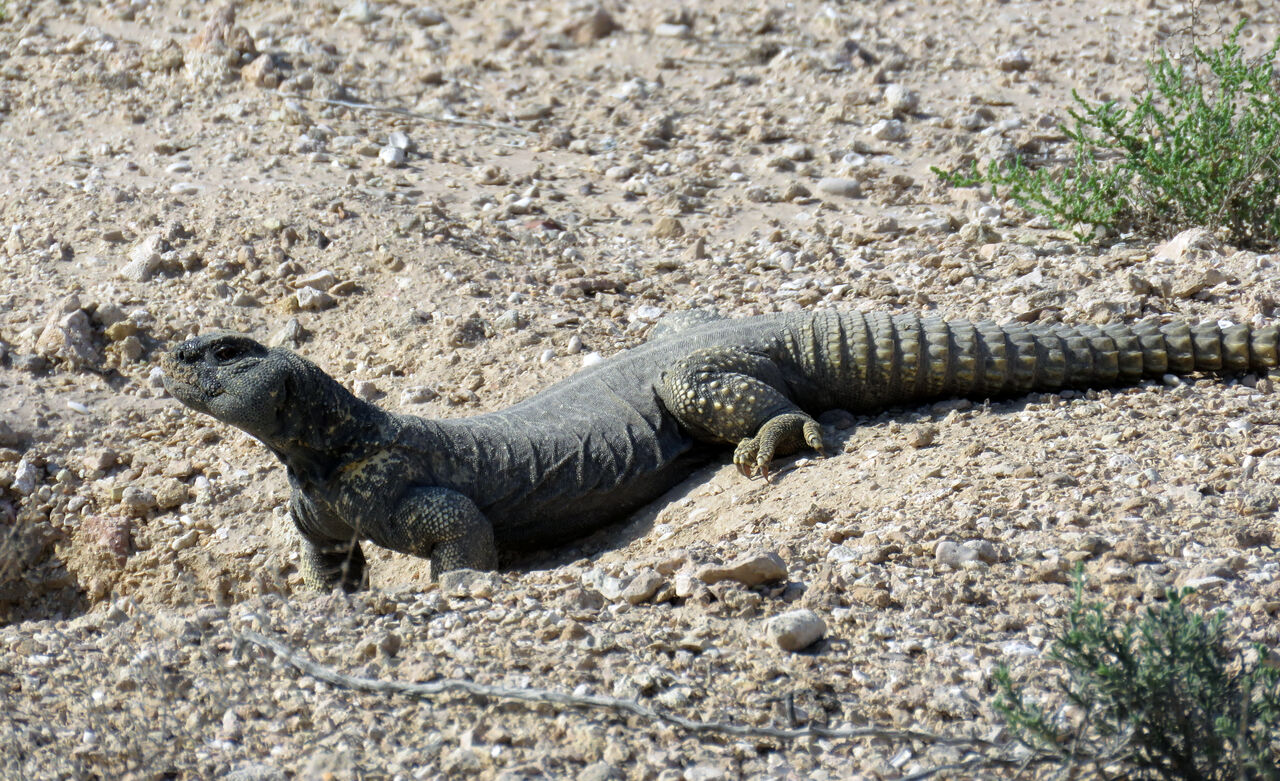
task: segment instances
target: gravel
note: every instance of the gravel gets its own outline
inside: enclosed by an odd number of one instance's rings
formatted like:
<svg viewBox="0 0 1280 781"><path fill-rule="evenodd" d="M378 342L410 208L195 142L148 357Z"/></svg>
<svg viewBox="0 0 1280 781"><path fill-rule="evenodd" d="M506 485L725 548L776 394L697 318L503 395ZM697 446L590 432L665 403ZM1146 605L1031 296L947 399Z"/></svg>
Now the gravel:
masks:
<svg viewBox="0 0 1280 781"><path fill-rule="evenodd" d="M1197 607L1226 610L1236 639L1276 646L1280 595L1274 522L1280 504L1276 380L1262 376L1154 381L1138 387L906 405L876 414L827 413L828 456L783 458L769 482L744 480L722 456L627 523L555 549L508 558L501 573L453 573L433 584L426 562L369 548L372 588L353 595L308 593L300 582L284 472L259 443L167 398L155 358L168 345L212 328L246 332L301 351L354 391L400 412L448 418L496 411L644 339L663 314L701 307L735 315L840 307L1006 320L1097 324L1155 314L1269 323L1280 295L1275 256L1224 246L1205 231L1082 247L984 189L947 189L933 174L1026 149L1066 154L1057 126L1072 96L1124 98L1146 83L1142 62L1190 23L1186 9L1077 4L697 4L351 3L305 5L286 18L266 7L10 2L0 41L0 533L0 680L6 688L0 776L17 778L572 777L588 778L899 777L963 759L957 750L920 741L752 738L697 733L606 710L358 691L317 680L244 638L260 631L345 674L406 682L451 679L628 699L699 720L782 728L873 724L959 734L1002 735L991 701L994 669L1004 664L1038 696L1054 692L1049 650L1071 600L1070 572L1083 566L1093 596L1134 612L1182 583L1198 586ZM1275 10L1248 1L1254 43L1276 38Z"/></svg>

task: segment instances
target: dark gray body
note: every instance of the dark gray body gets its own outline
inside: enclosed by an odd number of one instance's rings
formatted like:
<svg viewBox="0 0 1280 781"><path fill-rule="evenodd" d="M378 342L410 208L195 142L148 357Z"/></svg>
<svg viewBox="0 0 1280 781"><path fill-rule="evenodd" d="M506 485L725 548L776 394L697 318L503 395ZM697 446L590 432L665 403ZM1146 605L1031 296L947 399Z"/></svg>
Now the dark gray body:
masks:
<svg viewBox="0 0 1280 781"><path fill-rule="evenodd" d="M436 420L393 414L357 399L317 367L288 351L267 349L242 336L216 335L185 341L166 358L167 387L187 405L247 430L281 457L294 487L291 511L305 541L304 572L315 585L350 584L364 567L357 543L362 538L393 549L430 557L440 569L493 566L495 546L523 550L576 537L618 520L671 488L707 457L711 443L737 444L734 460L743 473L766 473L774 454L824 446L814 414L834 407L863 412L940 396L999 397L1035 390L1112 385L1163 374L1276 367L1278 329L1147 321L1099 327L978 323L887 313L821 312L730 319L678 318L649 342L592 366L505 410L468 418Z"/></svg>

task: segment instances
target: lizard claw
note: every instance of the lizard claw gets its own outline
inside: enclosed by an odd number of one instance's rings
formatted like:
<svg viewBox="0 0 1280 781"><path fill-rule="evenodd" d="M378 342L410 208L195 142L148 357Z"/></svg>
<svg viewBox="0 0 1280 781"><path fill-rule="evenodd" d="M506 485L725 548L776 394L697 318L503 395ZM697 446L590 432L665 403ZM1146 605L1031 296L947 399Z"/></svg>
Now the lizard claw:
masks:
<svg viewBox="0 0 1280 781"><path fill-rule="evenodd" d="M740 473L749 478L758 474L768 482L770 474L770 466L776 454L793 452L807 445L816 451L821 457L826 455L819 424L807 415L794 413L775 416L764 423L754 436L740 441L734 453L734 462Z"/></svg>

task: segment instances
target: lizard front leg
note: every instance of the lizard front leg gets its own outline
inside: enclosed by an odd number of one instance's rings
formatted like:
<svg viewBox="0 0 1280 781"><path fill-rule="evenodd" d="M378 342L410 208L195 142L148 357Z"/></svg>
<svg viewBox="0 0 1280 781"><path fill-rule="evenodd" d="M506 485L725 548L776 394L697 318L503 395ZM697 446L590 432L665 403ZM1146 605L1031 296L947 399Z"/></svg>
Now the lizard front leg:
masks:
<svg viewBox="0 0 1280 781"><path fill-rule="evenodd" d="M776 364L765 356L720 348L706 348L692 353L663 372L658 387L659 396L670 413L686 428L700 438L735 444L734 463L742 474L749 476L757 472L767 477L769 465L775 456L794 452L807 445L822 453L823 443L819 424L785 395L786 384Z"/></svg>
<svg viewBox="0 0 1280 781"><path fill-rule="evenodd" d="M492 524L471 499L460 493L444 488L427 487L410 489L399 501L388 516L371 528L361 530L373 542L396 551L431 559L433 579L445 571L465 568L487 570L496 569L497 555Z"/></svg>
<svg viewBox="0 0 1280 781"><path fill-rule="evenodd" d="M323 525L318 523L314 512L306 499L295 493L290 502L290 513L301 538L299 569L307 586L314 589L327 591L339 585L346 591L354 591L365 585L366 562L355 531L346 540L323 531Z"/></svg>

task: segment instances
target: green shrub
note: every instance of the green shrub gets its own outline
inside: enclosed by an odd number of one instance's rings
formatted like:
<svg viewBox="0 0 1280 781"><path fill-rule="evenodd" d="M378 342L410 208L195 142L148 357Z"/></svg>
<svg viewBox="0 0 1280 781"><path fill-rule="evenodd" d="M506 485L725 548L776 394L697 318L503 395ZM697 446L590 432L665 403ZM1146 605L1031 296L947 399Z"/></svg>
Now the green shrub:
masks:
<svg viewBox="0 0 1280 781"><path fill-rule="evenodd" d="M1017 688L1006 669L997 671L998 696L995 705L1018 740L1040 760L1052 758L1064 765L1089 766L1104 777L1199 780L1280 779L1280 671L1266 664L1268 649L1256 645L1250 654L1230 654L1224 640L1225 613L1219 612L1206 619L1187 610L1182 595L1170 589L1166 604L1149 609L1137 620L1120 620L1107 616L1099 604L1084 605L1082 576L1077 575L1075 599L1064 631L1054 645L1050 657L1066 665L1067 677L1062 695L1053 711L1029 701ZM1069 720L1058 709L1069 702L1077 711Z"/></svg>
<svg viewBox="0 0 1280 781"><path fill-rule="evenodd" d="M1126 107L1117 101L1090 103L1073 91L1072 127L1063 127L1072 148L1065 165L1051 167L1024 157L991 161L984 173L975 162L968 172L932 170L956 187L985 183L1008 190L1008 196L1025 209L1050 219L1056 227L1072 230L1081 241L1095 237L1099 230L1161 235L1194 226L1206 226L1237 246L1274 247L1280 240L1280 101L1274 71L1280 40L1264 55L1247 61L1237 40L1246 22L1240 22L1221 46L1205 50L1194 46L1189 67L1175 63L1165 51L1147 63L1150 89Z"/></svg>

